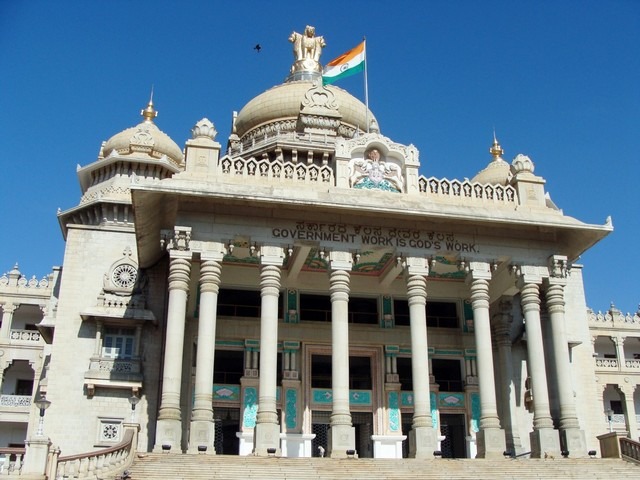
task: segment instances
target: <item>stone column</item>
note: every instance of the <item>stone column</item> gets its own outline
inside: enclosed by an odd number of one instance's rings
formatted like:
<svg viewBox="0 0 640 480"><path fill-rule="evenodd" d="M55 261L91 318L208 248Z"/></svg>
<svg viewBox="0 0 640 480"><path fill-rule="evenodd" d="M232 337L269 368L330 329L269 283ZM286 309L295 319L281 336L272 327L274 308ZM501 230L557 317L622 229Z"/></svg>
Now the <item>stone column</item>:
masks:
<svg viewBox="0 0 640 480"><path fill-rule="evenodd" d="M626 364L625 354L624 349L624 345L626 337L621 335L619 336L615 336L611 337L616 349L616 355L618 366L618 370L621 371L625 368Z"/></svg>
<svg viewBox="0 0 640 480"><path fill-rule="evenodd" d="M551 337L555 363L555 376L559 400L560 416L559 424L561 448L566 451L573 457L587 457L588 450L584 431L580 427L576 411L568 344L566 335L565 322L565 312L564 289L566 284L567 268L567 258L562 256L552 256L549 260L549 269L550 277L545 280L546 288L546 301L551 327Z"/></svg>
<svg viewBox="0 0 640 480"><path fill-rule="evenodd" d="M426 315L427 284L426 279L429 273L429 268L425 258L407 257L405 261L405 274L410 320L412 363L412 372L414 403L414 412L412 424L412 429L409 434L410 458L432 458L434 450L436 450L436 435L433 427L430 401L429 366Z"/></svg>
<svg viewBox="0 0 640 480"><path fill-rule="evenodd" d="M560 449L559 438L556 431L554 431L550 408L540 316L540 296L539 285L542 280L538 267L522 267L525 271L517 281L521 292L521 302L525 323L527 342L527 367L532 384L534 413L533 430L530 434L532 458L540 458L546 454L560 456Z"/></svg>
<svg viewBox="0 0 640 480"><path fill-rule="evenodd" d="M200 298L198 326L195 390L190 430L188 453L198 453L198 447L203 446L208 454L215 454L215 434L212 403L213 397L213 386L216 322L217 318L217 302L220 282L222 254L211 259L203 254L201 258L200 273Z"/></svg>
<svg viewBox="0 0 640 480"><path fill-rule="evenodd" d="M344 458L347 450L355 450L355 429L352 425L349 402L349 344L348 305L350 289L350 271L352 267L352 256L347 252L330 252L330 291L332 310L332 410L328 435L329 456L333 457Z"/></svg>
<svg viewBox="0 0 640 480"><path fill-rule="evenodd" d="M13 314L18 306L12 303L6 303L2 305L2 322L0 328L0 339L9 339Z"/></svg>
<svg viewBox="0 0 640 480"><path fill-rule="evenodd" d="M512 416L516 410L516 398L513 380L514 374L512 352L511 325L513 320L512 311L512 303L510 299L504 299L499 302L499 311L494 317L494 325L495 339L498 351L498 371L501 372L499 383L501 390L501 401L500 416L505 433L507 449L516 454L523 453L523 450L516 422Z"/></svg>
<svg viewBox="0 0 640 480"><path fill-rule="evenodd" d="M182 365L184 342L184 333L187 301L189 286L191 263L191 251L171 250L168 283L169 295L167 313L167 323L163 364L162 390L156 432L156 439L154 450L160 452L163 445L169 445L171 453L180 453L181 447L181 434L182 430L181 419L180 398L182 375Z"/></svg>
<svg viewBox="0 0 640 480"><path fill-rule="evenodd" d="M474 327L477 355L478 381L481 411L479 429L477 436L478 458L502 458L506 446L504 430L501 429L497 411L497 407L491 337L491 330L489 310L489 281L491 277L490 264L482 262L470 262L466 281L470 284L472 308L473 307Z"/></svg>
<svg viewBox="0 0 640 480"><path fill-rule="evenodd" d="M260 338L260 368L257 416L254 441L254 455L268 456L268 449L276 448L276 455L281 455L280 442L280 429L276 406L277 376L278 307L281 280L281 268L284 258L284 249L267 245L260 248L261 270L261 303Z"/></svg>
<svg viewBox="0 0 640 480"><path fill-rule="evenodd" d="M638 385L626 383L627 384L619 384L618 386L620 390L624 395L625 407L624 411L625 415L626 426L629 434L629 438L635 441L638 441L638 423L636 419L636 413L634 401L634 393Z"/></svg>

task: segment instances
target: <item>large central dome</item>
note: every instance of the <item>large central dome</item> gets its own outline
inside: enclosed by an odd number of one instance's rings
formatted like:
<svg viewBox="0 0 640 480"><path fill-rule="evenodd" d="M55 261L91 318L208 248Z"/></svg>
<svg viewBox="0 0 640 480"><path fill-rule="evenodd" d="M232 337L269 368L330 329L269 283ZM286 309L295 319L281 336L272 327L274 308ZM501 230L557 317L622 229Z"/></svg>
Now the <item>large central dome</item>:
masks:
<svg viewBox="0 0 640 480"><path fill-rule="evenodd" d="M291 125L294 130L299 116L304 106L305 97L314 84L310 81L289 81L272 88L254 98L245 105L239 113L235 123L237 135L242 138L252 130L278 123L281 131L292 130L285 125ZM346 132L359 130L366 131L367 121L371 124L375 119L372 113L368 112L364 103L343 89L333 86L316 87L327 90L335 97L337 105L337 112L341 115L340 122L345 128L339 129L344 136L350 136Z"/></svg>
<svg viewBox="0 0 640 480"><path fill-rule="evenodd" d="M321 51L325 44L323 37L316 37L314 27L307 26L304 34L292 33L289 39L293 44L294 61L289 75L283 84L275 86L254 98L241 109L234 122L234 133L241 142L276 133L298 132L303 133L311 132L351 138L359 132L366 132L373 126L377 130L377 121L365 104L343 89L322 83L322 68L319 61Z"/></svg>

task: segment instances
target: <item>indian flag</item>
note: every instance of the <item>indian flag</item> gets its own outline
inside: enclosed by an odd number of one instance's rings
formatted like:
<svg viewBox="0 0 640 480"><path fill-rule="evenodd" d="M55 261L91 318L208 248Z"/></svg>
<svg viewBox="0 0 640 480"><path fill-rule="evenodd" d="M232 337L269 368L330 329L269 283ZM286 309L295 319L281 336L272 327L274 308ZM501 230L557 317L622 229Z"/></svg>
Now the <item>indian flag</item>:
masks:
<svg viewBox="0 0 640 480"><path fill-rule="evenodd" d="M355 74L364 71L366 54L365 45L364 40L362 43L328 63L323 72L323 84L331 84L341 79Z"/></svg>

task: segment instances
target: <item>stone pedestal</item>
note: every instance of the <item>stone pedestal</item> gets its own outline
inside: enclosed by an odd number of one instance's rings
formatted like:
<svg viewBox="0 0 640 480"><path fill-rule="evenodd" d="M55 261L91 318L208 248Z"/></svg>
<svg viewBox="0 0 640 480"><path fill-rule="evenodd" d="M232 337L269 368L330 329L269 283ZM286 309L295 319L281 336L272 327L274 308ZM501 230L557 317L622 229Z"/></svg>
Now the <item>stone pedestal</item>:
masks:
<svg viewBox="0 0 640 480"><path fill-rule="evenodd" d="M257 456L269 456L268 449L275 448L275 456L281 456L280 439L280 428L279 424L269 423L257 423L255 429L255 439L254 437L255 445L254 454Z"/></svg>
<svg viewBox="0 0 640 480"><path fill-rule="evenodd" d="M190 427L189 445L187 453L197 453L216 454L214 444L215 439L214 424L212 421L204 421L192 420ZM202 447L206 447L206 451L200 452L198 447Z"/></svg>
<svg viewBox="0 0 640 480"><path fill-rule="evenodd" d="M485 428L476 433L477 451L477 458L485 458L489 459L494 458L503 458L504 452L506 449L506 444L504 430L497 428Z"/></svg>
<svg viewBox="0 0 640 480"><path fill-rule="evenodd" d="M312 457L312 442L316 435L314 434L301 434L287 433L285 434L280 434L282 454L283 457L295 458L302 457Z"/></svg>
<svg viewBox="0 0 640 480"><path fill-rule="evenodd" d="M29 478L45 478L45 474L49 449L51 442L48 437L40 436L36 436L26 441L26 450L24 462L21 473L21 475L29 476Z"/></svg>
<svg viewBox="0 0 640 480"><path fill-rule="evenodd" d="M531 453L531 458L545 458L545 455L560 458L561 454L558 430L544 428L544 429L535 430L530 433Z"/></svg>
<svg viewBox="0 0 640 480"><path fill-rule="evenodd" d="M412 458L433 458L433 452L437 450L436 435L434 429L431 427L419 427L412 429L409 433L409 443L410 451L409 456Z"/></svg>
<svg viewBox="0 0 640 480"><path fill-rule="evenodd" d="M347 450L355 450L355 427L344 425L334 425L329 428L328 433L328 440L329 456L332 458L347 458Z"/></svg>
<svg viewBox="0 0 640 480"><path fill-rule="evenodd" d="M180 419L163 419L157 421L156 439L156 443L153 449L153 453L181 453L181 445L182 425ZM170 449L166 450L162 447L169 445Z"/></svg>
<svg viewBox="0 0 640 480"><path fill-rule="evenodd" d="M588 450L584 431L579 429L560 430L561 445L569 452L569 456L573 458L584 458L588 457Z"/></svg>
<svg viewBox="0 0 640 480"><path fill-rule="evenodd" d="M402 442L408 438L404 435L373 435L372 439L374 443L374 458L385 458L402 459Z"/></svg>

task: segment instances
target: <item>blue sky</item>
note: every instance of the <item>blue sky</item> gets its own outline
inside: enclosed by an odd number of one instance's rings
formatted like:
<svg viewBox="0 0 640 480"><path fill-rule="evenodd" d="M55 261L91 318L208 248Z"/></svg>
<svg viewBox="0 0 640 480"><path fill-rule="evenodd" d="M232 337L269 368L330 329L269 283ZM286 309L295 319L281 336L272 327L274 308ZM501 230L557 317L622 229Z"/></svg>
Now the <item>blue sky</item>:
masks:
<svg viewBox="0 0 640 480"><path fill-rule="evenodd" d="M0 253L0 274L19 262L22 273L41 277L63 261L64 244L55 211L76 206L81 196L75 168L95 161L102 141L140 121L139 112L146 104L153 84L158 126L183 147L192 127L202 116L211 119L219 132L218 139L225 146L233 113L258 94L284 80L293 59L287 38L293 29L301 33L308 23L328 41L322 57L324 64L367 37L370 109L376 114L382 133L395 141L419 147L423 175L452 178L472 177L489 162L494 127L508 162L519 153L530 155L554 202L569 215L591 224L603 224L610 214L616 230L582 257L588 305L604 311L612 300L622 311L636 311L640 300L640 233L638 185L640 174L640 0L444 1L208 1L37 1L0 0L0 153L2 160L0 217L6 238ZM352 77L338 85L364 100L362 77ZM259 54L252 48L257 42L263 47Z"/></svg>

